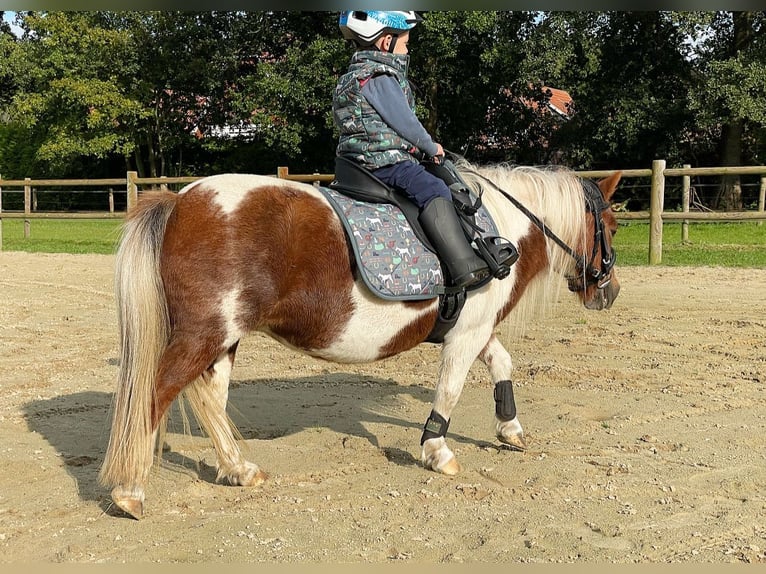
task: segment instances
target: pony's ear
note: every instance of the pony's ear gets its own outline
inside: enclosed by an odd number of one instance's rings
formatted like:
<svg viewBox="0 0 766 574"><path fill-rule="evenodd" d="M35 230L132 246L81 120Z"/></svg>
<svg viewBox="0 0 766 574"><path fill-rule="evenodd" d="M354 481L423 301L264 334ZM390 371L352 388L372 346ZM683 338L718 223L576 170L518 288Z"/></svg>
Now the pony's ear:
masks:
<svg viewBox="0 0 766 574"><path fill-rule="evenodd" d="M607 202L610 202L613 195L617 188L619 182L622 176L622 171L617 171L611 175L598 181L598 186Z"/></svg>

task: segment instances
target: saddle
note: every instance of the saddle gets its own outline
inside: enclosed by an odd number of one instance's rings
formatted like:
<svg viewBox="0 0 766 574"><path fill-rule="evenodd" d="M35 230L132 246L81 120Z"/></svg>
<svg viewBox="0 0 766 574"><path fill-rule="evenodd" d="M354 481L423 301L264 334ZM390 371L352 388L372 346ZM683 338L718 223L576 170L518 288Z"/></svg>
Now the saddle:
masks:
<svg viewBox="0 0 766 574"><path fill-rule="evenodd" d="M342 156L337 156L335 162L335 178L328 187L346 196L363 202L374 203L385 203L397 206L402 212L417 238L431 251L436 252L418 220L419 208L402 190L387 184L378 178L371 172L353 160ZM508 243L501 238L477 233L482 228L477 224L475 216L481 205L480 197L474 201L464 186L459 186L452 184L450 188L454 204L468 239L475 242L482 256L490 266L494 277L504 278L508 273L497 272L497 266L492 263L508 258ZM427 169L440 178L438 171L447 168L433 164L425 164ZM444 161L451 167L449 160ZM456 174L453 167L450 172Z"/></svg>
<svg viewBox="0 0 766 574"><path fill-rule="evenodd" d="M385 183L368 170L353 160L342 156L337 156L335 162L335 178L328 187L348 197L367 203L385 203L394 205L399 208L411 227L414 234L430 251L436 251L428 239L418 220L419 208L404 192Z"/></svg>
<svg viewBox="0 0 766 574"><path fill-rule="evenodd" d="M405 219L415 237L433 255L436 251L419 222L419 207L401 190L386 184L369 171L350 158L338 156L335 162L335 178L328 186L325 195L341 217L349 235L349 221L339 204L337 195L365 204L380 204L377 209L382 210L394 205ZM507 256L508 246L515 250L509 243L496 235L497 231L489 213L481 207L480 197L474 200L465 186L458 189L453 185L451 189L456 210L467 238L473 241L493 272L486 280L471 288L475 289L484 285L494 277L502 278L508 275L509 269L497 265L498 255ZM432 342L442 342L444 336L455 323L466 300L466 290L438 285L430 285L437 288L420 298L439 297L440 303L437 321L427 341ZM370 283L368 269L355 238L349 238L366 283L381 297L398 299L419 298L412 295L390 297ZM432 261L426 256L421 256L420 266L435 265L437 273L432 268L429 272L433 283L441 280L438 257ZM477 225L477 213L480 220Z"/></svg>

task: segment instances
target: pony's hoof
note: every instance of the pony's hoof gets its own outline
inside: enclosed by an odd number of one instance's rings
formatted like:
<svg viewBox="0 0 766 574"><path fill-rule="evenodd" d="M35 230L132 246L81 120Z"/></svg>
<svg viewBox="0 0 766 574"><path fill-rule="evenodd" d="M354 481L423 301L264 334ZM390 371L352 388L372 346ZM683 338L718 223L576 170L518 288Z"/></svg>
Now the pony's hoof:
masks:
<svg viewBox="0 0 766 574"><path fill-rule="evenodd" d="M461 466L454 456L443 466L437 471L448 476L453 476L459 474L462 470Z"/></svg>
<svg viewBox="0 0 766 574"><path fill-rule="evenodd" d="M523 435L514 435L504 436L498 434L497 437L500 442L510 447L515 450L522 451L526 451L528 447L527 448L527 443Z"/></svg>
<svg viewBox="0 0 766 574"><path fill-rule="evenodd" d="M259 466L249 462L226 469L220 469L216 480L227 480L230 485L235 486L251 487L260 485L268 479L268 475L257 467Z"/></svg>
<svg viewBox="0 0 766 574"><path fill-rule="evenodd" d="M254 487L252 486L257 486L265 482L268 478L268 474L260 470L254 474L250 480L242 486Z"/></svg>
<svg viewBox="0 0 766 574"><path fill-rule="evenodd" d="M123 495L117 488L112 491L111 497L116 506L129 516L137 520L141 519L143 515L143 500L139 498Z"/></svg>

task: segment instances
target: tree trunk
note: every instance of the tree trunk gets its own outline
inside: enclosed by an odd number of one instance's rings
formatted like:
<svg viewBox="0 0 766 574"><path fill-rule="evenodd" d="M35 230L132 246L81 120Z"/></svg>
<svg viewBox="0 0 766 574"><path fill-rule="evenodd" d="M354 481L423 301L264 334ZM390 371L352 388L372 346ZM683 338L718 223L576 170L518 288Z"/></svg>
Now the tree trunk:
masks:
<svg viewBox="0 0 766 574"><path fill-rule="evenodd" d="M738 116L732 111L728 123L723 126L721 140L721 158L724 166L737 166L742 164L742 139L744 131L744 120ZM734 11L732 15L733 19L733 33L729 56L732 60L737 57L739 53L749 48L754 38L753 12ZM716 202L716 206L728 211L742 209L742 194L739 176L722 176L721 184Z"/></svg>
<svg viewBox="0 0 766 574"><path fill-rule="evenodd" d="M149 163L150 177L157 177L157 168L155 152L153 141L151 134L147 134L148 159Z"/></svg>
<svg viewBox="0 0 766 574"><path fill-rule="evenodd" d="M134 151L134 157L135 161L136 171L139 177L146 177L145 167L141 157L140 145L136 144Z"/></svg>
<svg viewBox="0 0 766 574"><path fill-rule="evenodd" d="M440 143L436 133L438 117L438 85L435 79L429 77L425 87L426 95L426 99L425 103L428 109L428 115L423 123L426 130L436 142ZM436 69L436 63L433 58L429 58L430 62L428 68L431 69Z"/></svg>
<svg viewBox="0 0 766 574"><path fill-rule="evenodd" d="M722 146L721 155L723 166L737 166L742 164L742 137L745 123L740 119L733 119L723 127L722 136ZM724 175L721 179L721 184L716 202L717 207L725 211L742 210L742 193L739 175Z"/></svg>

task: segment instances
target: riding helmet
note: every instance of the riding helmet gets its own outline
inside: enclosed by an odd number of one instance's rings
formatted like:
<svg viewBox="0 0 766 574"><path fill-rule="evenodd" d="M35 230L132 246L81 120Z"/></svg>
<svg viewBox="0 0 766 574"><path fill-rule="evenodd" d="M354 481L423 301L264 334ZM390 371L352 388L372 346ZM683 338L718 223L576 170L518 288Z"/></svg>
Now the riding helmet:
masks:
<svg viewBox="0 0 766 574"><path fill-rule="evenodd" d="M360 46L370 46L381 36L385 34L392 34L397 35L413 28L422 18L413 11L343 11L340 16L339 25L344 38L355 41Z"/></svg>

